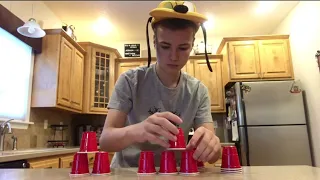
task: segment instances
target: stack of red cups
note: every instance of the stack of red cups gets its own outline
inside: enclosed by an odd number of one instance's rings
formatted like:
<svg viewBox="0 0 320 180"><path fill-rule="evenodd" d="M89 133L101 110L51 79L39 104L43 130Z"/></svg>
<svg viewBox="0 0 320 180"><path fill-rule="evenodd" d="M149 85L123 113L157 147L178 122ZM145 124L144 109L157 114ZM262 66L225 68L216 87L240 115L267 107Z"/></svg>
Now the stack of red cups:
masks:
<svg viewBox="0 0 320 180"><path fill-rule="evenodd" d="M94 175L103 175L110 174L110 167L109 156L107 152L99 152L98 149L97 143L96 132L90 131L88 132L84 132L82 135L81 143L79 152L75 153L70 174L70 176L81 176L90 175L89 169L88 154L89 153L95 153L95 157L93 169L91 174Z"/></svg>

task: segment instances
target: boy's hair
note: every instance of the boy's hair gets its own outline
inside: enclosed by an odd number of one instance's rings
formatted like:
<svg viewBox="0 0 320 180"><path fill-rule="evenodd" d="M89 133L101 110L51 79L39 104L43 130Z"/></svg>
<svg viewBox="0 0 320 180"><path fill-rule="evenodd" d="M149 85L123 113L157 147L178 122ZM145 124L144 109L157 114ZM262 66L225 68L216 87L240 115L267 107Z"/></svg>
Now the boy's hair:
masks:
<svg viewBox="0 0 320 180"><path fill-rule="evenodd" d="M176 18L168 18L170 19L166 19L156 22L153 26L153 30L156 35L156 30L158 26L162 26L171 30L180 30L185 29L189 27L193 28L194 30L194 36L195 34L199 28L200 27L193 22L189 20L182 19Z"/></svg>

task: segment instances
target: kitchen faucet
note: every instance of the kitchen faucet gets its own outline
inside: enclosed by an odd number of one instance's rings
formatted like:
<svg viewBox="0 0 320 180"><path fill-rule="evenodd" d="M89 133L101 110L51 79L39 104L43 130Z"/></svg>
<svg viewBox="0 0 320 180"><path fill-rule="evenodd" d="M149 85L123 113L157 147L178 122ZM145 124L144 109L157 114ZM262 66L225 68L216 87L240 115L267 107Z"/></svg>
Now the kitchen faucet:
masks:
<svg viewBox="0 0 320 180"><path fill-rule="evenodd" d="M10 119L4 122L0 125L0 151L4 151L4 138L6 133L5 132L7 126L8 128L8 132L9 134L12 133L10 121L14 120L15 119Z"/></svg>

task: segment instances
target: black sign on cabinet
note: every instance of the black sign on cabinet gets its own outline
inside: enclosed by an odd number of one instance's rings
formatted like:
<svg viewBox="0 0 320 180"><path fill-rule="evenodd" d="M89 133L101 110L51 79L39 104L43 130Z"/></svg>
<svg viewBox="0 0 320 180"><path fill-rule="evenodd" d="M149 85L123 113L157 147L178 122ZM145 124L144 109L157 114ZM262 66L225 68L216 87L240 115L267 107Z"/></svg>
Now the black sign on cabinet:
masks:
<svg viewBox="0 0 320 180"><path fill-rule="evenodd" d="M124 51L125 51L124 53L125 57L140 57L140 44L125 44L124 47Z"/></svg>

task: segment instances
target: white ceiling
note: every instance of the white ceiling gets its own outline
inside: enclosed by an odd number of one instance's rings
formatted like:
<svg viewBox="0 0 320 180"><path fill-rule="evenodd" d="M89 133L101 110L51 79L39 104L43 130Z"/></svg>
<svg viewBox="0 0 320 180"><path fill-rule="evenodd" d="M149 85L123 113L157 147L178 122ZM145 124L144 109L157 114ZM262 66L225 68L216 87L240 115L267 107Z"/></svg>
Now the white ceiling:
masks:
<svg viewBox="0 0 320 180"><path fill-rule="evenodd" d="M44 2L64 23L75 25L78 39L85 40L90 40L96 38L105 38L106 40L111 38L118 41L129 41L145 39L146 23L149 16L149 11L157 6L162 1L46 1ZM275 9L269 13L258 15L255 14L255 9L258 5L258 1L193 1L197 7L197 11L204 14L208 13L212 14L214 22L214 27L212 30L208 30L208 37L217 36L223 37L230 36L254 35L269 34L277 26L298 3L300 1L279 1ZM93 22L97 20L102 14L109 19L116 29L105 37L98 37L91 29ZM202 33L200 30L197 35L202 35Z"/></svg>

